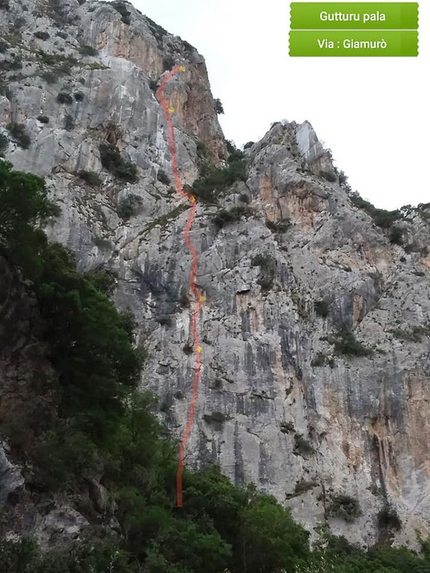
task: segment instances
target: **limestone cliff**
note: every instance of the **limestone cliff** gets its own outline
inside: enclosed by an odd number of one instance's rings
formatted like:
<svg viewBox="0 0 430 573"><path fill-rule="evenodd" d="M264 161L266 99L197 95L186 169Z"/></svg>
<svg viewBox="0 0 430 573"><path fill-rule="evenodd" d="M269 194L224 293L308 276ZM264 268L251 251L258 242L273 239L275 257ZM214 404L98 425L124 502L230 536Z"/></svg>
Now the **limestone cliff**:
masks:
<svg viewBox="0 0 430 573"><path fill-rule="evenodd" d="M234 184L216 206L199 203L191 238L199 253L198 285L207 298L198 323L203 342L200 396L186 459L191 467L215 461L235 483L252 481L290 506L294 516L310 530L326 520L333 532L368 545L380 536L376 515L388 502L397 511L404 525L396 534L396 542L414 543L416 529L430 530L429 400L430 264L428 208L404 209L395 234L352 203L309 122L274 124L262 140L247 148L247 181ZM188 280L191 258L182 240L188 205L174 193L166 123L153 91L160 76L177 63L187 69L170 82L166 96L172 106L179 165L183 183L192 183L198 175L203 155L222 165L228 154L215 110L203 58L189 44L167 33L127 3L10 0L10 10L0 9L1 42L0 129L9 142L3 154L17 169L45 176L62 213L48 233L77 252L80 269L107 268L116 278L115 301L120 308L131 307L141 327L140 337L149 345L149 358L142 376L142 387L152 388L160 397L160 417L180 436L186 421L194 358L183 351L191 340ZM137 166L137 182L120 183L103 166L99 143L108 143ZM212 221L217 211L248 203L247 216L220 229ZM342 494L358 502L357 518L351 523L332 507ZM19 134L5 128L10 122L23 125L32 143L20 146ZM101 180L89 185L78 172L96 172ZM134 201L131 216L123 217L122 207Z"/></svg>

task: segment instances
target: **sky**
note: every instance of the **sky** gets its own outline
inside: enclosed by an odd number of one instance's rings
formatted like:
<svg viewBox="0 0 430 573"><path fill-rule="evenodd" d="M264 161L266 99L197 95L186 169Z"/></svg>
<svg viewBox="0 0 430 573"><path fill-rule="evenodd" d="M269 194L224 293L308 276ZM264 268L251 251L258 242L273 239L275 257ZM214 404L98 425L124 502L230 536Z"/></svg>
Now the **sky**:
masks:
<svg viewBox="0 0 430 573"><path fill-rule="evenodd" d="M337 166L347 174L352 188L379 208L394 209L406 204L430 203L429 181L425 170L429 160L430 145L427 139L430 135L430 0L420 2L420 52L418 57L398 58L338 58L334 57L306 58L290 57L288 53L289 3L285 0L266 0L258 2L249 0L131 0L135 7L172 33L191 43L205 57L213 95L222 101L226 114L219 116L225 136L240 146L249 141L258 141L268 130L272 122L284 119L300 123L308 119L324 146L331 149Z"/></svg>

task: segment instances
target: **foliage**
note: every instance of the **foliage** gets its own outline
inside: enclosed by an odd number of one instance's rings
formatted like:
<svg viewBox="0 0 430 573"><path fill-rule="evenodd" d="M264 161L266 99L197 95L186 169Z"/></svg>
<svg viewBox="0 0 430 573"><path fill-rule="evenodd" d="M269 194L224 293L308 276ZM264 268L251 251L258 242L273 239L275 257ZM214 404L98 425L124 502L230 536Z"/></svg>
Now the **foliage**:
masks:
<svg viewBox="0 0 430 573"><path fill-rule="evenodd" d="M151 19L147 16L145 16L145 18L150 29L158 41L162 40L163 36L167 35L167 31L161 26L156 23Z"/></svg>
<svg viewBox="0 0 430 573"><path fill-rule="evenodd" d="M37 118L38 121L45 124L49 123L49 117L48 117L44 115L39 115Z"/></svg>
<svg viewBox="0 0 430 573"><path fill-rule="evenodd" d="M215 573L228 570L234 573L322 573L425 573L430 567L430 543L423 542L423 556L403 548L377 547L365 553L342 538L327 537L324 548L310 551L307 532L293 520L289 511L270 496L258 493L253 485L236 487L214 466L208 466L198 472L183 471L184 507L179 511L174 507L177 445L160 425L154 414L156 399L150 394L136 391L144 355L133 345L134 319L130 313L120 314L108 297L113 292L114 278L100 270L89 274L79 272L71 254L59 244L49 244L38 228L39 222L52 213L43 178L13 171L10 163L0 161L0 249L13 265L21 265L25 277L31 279L40 313L46 326L40 334L42 343L47 349L58 379L47 383L46 398L52 400L53 416L41 418L23 454L27 499L33 495L47 503L56 498L78 503L92 481L100 478L115 506L116 533L114 537L106 525L113 515L103 516L91 507L93 525L87 527L76 542L65 543L46 553L41 552L33 540L0 540L0 563L3 570L13 573ZM327 514L351 521L361 514L357 501L347 496L334 496ZM299 493L315 486L312 482L297 482L294 491ZM210 422L221 423L227 416L213 411ZM384 525L393 527L392 514L380 515ZM255 261L260 266L267 265L267 256L261 255ZM296 445L302 446L304 437L294 434ZM17 456L20 452L12 438L9 443ZM25 427L28 420L19 418L16 423ZM294 426L285 423L285 431L294 431ZM25 258L20 248L25 245ZM21 264L32 259L34 264Z"/></svg>
<svg viewBox="0 0 430 573"><path fill-rule="evenodd" d="M78 91L73 94L74 99L79 102L84 100L85 96L85 95L82 91Z"/></svg>
<svg viewBox="0 0 430 573"><path fill-rule="evenodd" d="M228 210L224 209L220 210L213 218L213 221L217 228L221 229L223 227L228 224L240 221L243 217L250 216L254 213L249 207L245 206L235 206Z"/></svg>
<svg viewBox="0 0 430 573"><path fill-rule="evenodd" d="M64 120L64 129L68 131L71 131L75 126L75 121L72 115L66 113Z"/></svg>
<svg viewBox="0 0 430 573"><path fill-rule="evenodd" d="M270 290L273 286L274 281L276 273L276 259L268 254L258 254L252 258L251 263L252 266L260 266L260 276L257 282L261 287L265 291Z"/></svg>
<svg viewBox="0 0 430 573"><path fill-rule="evenodd" d="M390 230L389 237L390 243L398 245L402 245L403 241L403 231L400 227L396 226L393 226Z"/></svg>
<svg viewBox="0 0 430 573"><path fill-rule="evenodd" d="M34 31L34 36L39 39L43 40L47 40L50 38L50 34L48 32L44 31L36 31L35 33Z"/></svg>
<svg viewBox="0 0 430 573"><path fill-rule="evenodd" d="M126 24L126 25L130 25L131 23L131 14L128 10L124 2L116 1L118 2L112 2L111 4L114 9L118 12L120 13L122 22Z"/></svg>
<svg viewBox="0 0 430 573"><path fill-rule="evenodd" d="M31 143L31 139L25 130L25 126L22 124L14 122L10 122L6 127L6 128L14 139L16 140L19 146L23 149L28 149Z"/></svg>
<svg viewBox="0 0 430 573"><path fill-rule="evenodd" d="M122 158L120 153L117 147L110 144L102 143L99 147L100 156L103 167L112 173L117 178L127 182L134 183L138 180L137 170L137 166L133 163Z"/></svg>
<svg viewBox="0 0 430 573"><path fill-rule="evenodd" d="M79 53L83 56L95 56L98 54L98 50L92 46L85 44L81 44L78 49Z"/></svg>
<svg viewBox="0 0 430 573"><path fill-rule="evenodd" d="M376 225L384 229L388 228L397 220L401 219L402 215L400 210L389 211L381 209L376 208L369 202L361 198L358 192L349 193L349 197L353 205L365 211L368 215L372 217Z"/></svg>
<svg viewBox="0 0 430 573"><path fill-rule="evenodd" d="M2 157L8 146L8 139L2 134L0 134L0 157Z"/></svg>
<svg viewBox="0 0 430 573"><path fill-rule="evenodd" d="M354 521L358 517L362 514L359 504L358 500L350 496L346 495L337 495L332 498L330 503L327 508L327 515L330 517L335 517L343 520L349 523Z"/></svg>
<svg viewBox="0 0 430 573"><path fill-rule="evenodd" d="M103 181L102 180L100 176L95 172L93 171L81 170L77 172L77 176L81 179L82 179L87 183L92 186L96 186L97 187L101 186Z"/></svg>
<svg viewBox="0 0 430 573"><path fill-rule="evenodd" d="M7 84L0 76L0 96L4 96L8 99L10 99L11 95L11 93Z"/></svg>
<svg viewBox="0 0 430 573"><path fill-rule="evenodd" d="M73 99L71 95L69 93L63 92L59 92L57 95L56 101L59 103L69 105L73 103Z"/></svg>
<svg viewBox="0 0 430 573"><path fill-rule="evenodd" d="M194 195L206 203L216 203L219 195L229 187L236 181L246 181L246 161L242 152L238 150L234 149L230 154L227 167L222 168L210 167L207 165L204 166L201 176L195 181L190 191ZM199 153L199 141L197 144L197 152ZM200 143L200 149L205 151L206 147L203 148Z"/></svg>
<svg viewBox="0 0 430 573"><path fill-rule="evenodd" d="M324 300L314 301L314 308L317 315L323 317L327 317L329 313L329 307L328 302Z"/></svg>
<svg viewBox="0 0 430 573"><path fill-rule="evenodd" d="M34 267L39 267L38 256L46 241L43 234L35 228L39 222L52 214L52 207L47 196L47 191L43 179L34 175L13 171L12 164L5 161L0 161L0 248L14 263L24 268L28 271Z"/></svg>
<svg viewBox="0 0 430 573"><path fill-rule="evenodd" d="M333 368L335 364L333 357L329 357L323 353L322 352L318 352L312 360L311 363L311 367L322 367L327 365Z"/></svg>
<svg viewBox="0 0 430 573"><path fill-rule="evenodd" d="M221 101L218 97L216 100L215 98L215 111L218 115L220 114L224 114L224 109Z"/></svg>
<svg viewBox="0 0 430 573"><path fill-rule="evenodd" d="M353 356L359 356L357 357L366 356L372 354L372 350L363 345L360 341L357 340L354 333L349 327L344 327L338 331L334 345L335 349L338 354Z"/></svg>
<svg viewBox="0 0 430 573"><path fill-rule="evenodd" d="M308 455L315 453L315 450L308 440L305 439L303 435L299 433L295 433L294 438L294 448L297 454L298 453Z"/></svg>
<svg viewBox="0 0 430 573"><path fill-rule="evenodd" d="M253 146L255 143L254 141L250 141L246 143L245 143L243 147L245 149L247 149Z"/></svg>
<svg viewBox="0 0 430 573"><path fill-rule="evenodd" d="M336 175L333 172L329 171L321 171L320 170L319 175L325 179L330 182L335 182L337 179Z"/></svg>
<svg viewBox="0 0 430 573"><path fill-rule="evenodd" d="M277 233L283 233L287 232L290 228L291 226L291 222L287 219L285 219L277 222L269 221L271 220L266 220L266 227L270 229L272 232Z"/></svg>
<svg viewBox="0 0 430 573"><path fill-rule="evenodd" d="M164 170L160 169L158 172L157 177L158 181L159 181L165 185L170 185L170 179Z"/></svg>
<svg viewBox="0 0 430 573"><path fill-rule="evenodd" d="M35 54L42 63L51 69L46 71L41 76L47 81L46 77L50 79L50 83L55 83L52 78L57 78L61 76L71 74L73 67L79 64L77 59L72 56L66 56L60 53L50 53L43 50L40 50Z"/></svg>
<svg viewBox="0 0 430 573"><path fill-rule="evenodd" d="M120 200L117 209L117 213L122 219L127 220L138 212L139 207L142 205L143 199L135 194L129 194L128 196Z"/></svg>
<svg viewBox="0 0 430 573"><path fill-rule="evenodd" d="M164 71L168 71L175 67L175 61L173 57L169 55L163 57L163 69Z"/></svg>
<svg viewBox="0 0 430 573"><path fill-rule="evenodd" d="M383 506L379 512L377 516L378 524L380 528L386 528L396 530L400 530L402 526L401 520L395 508L391 506L388 502L385 502Z"/></svg>

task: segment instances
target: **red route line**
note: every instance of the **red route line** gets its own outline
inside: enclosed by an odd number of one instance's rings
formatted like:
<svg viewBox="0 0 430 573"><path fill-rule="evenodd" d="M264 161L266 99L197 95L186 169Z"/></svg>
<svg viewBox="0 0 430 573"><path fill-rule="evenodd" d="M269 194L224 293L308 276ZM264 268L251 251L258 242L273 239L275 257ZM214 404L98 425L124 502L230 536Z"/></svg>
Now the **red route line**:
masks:
<svg viewBox="0 0 430 573"><path fill-rule="evenodd" d="M190 201L192 205L190 215L184 230L184 239L185 243L192 255L192 264L189 281L192 291L197 299L197 303L191 319L191 330L193 335L195 358L194 377L192 387L192 397L189 409L188 418L185 431L182 438L179 449L177 477L177 506L181 508L183 503L182 488L182 476L184 468L184 454L187 443L193 424L196 404L198 397L198 393L201 369L201 352L199 336L197 326L197 322L204 298L196 286L195 279L198 266L198 254L190 239L190 233L194 220L197 207L194 195L184 192L179 174L174 136L174 126L170 115L172 111L163 95L164 90L168 81L177 73L185 69L181 66L177 66L165 75L156 93L157 98L162 106L164 111L166 121L168 125L168 132L169 146L172 159L172 166L177 192L180 196Z"/></svg>

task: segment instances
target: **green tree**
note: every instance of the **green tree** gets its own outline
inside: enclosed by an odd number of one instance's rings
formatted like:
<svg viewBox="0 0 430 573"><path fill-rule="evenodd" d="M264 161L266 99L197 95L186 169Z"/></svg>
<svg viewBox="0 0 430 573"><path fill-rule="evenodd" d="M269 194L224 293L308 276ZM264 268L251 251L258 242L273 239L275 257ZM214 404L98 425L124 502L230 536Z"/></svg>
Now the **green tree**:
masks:
<svg viewBox="0 0 430 573"><path fill-rule="evenodd" d="M38 224L55 211L48 198L44 180L37 176L30 174L14 171L10 162L0 160L0 250L15 263L25 268L25 270L35 272L40 266L38 258L46 244L46 238L43 232L37 229Z"/></svg>

